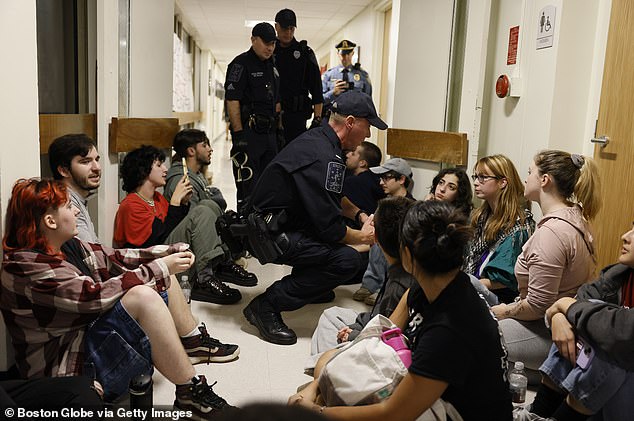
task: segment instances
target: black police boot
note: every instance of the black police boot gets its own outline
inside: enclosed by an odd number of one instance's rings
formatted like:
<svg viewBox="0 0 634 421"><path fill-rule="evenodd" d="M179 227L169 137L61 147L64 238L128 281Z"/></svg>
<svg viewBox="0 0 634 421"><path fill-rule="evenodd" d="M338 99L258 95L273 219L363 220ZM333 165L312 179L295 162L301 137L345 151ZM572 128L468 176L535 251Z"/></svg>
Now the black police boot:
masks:
<svg viewBox="0 0 634 421"><path fill-rule="evenodd" d="M244 308L243 313L248 321L258 329L260 334L266 341L277 344L284 345L291 345L297 343L297 337L294 331L286 326L279 312L273 311L271 307L262 302L264 299L259 296L250 302L248 306Z"/></svg>
<svg viewBox="0 0 634 421"><path fill-rule="evenodd" d="M191 294L191 300L220 304L233 304L238 302L242 298L241 293L237 289L231 288L226 285L215 276L210 266L208 266L199 272L197 278L192 287Z"/></svg>
<svg viewBox="0 0 634 421"><path fill-rule="evenodd" d="M257 285L258 280L255 274L248 272L241 266L231 261L227 261L219 264L215 269L215 274L216 278L224 282L225 282L248 287Z"/></svg>

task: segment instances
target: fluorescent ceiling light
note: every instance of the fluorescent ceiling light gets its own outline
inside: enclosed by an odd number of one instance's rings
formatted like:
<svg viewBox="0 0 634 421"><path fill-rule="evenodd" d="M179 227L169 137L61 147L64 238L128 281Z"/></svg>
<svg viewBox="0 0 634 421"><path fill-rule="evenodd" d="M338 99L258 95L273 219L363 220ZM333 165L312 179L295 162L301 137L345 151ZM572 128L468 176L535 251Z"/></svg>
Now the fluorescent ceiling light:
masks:
<svg viewBox="0 0 634 421"><path fill-rule="evenodd" d="M275 24L275 22L273 21L253 20L245 20L245 27L249 28L253 28L256 25L261 22L266 22L272 25L273 27Z"/></svg>

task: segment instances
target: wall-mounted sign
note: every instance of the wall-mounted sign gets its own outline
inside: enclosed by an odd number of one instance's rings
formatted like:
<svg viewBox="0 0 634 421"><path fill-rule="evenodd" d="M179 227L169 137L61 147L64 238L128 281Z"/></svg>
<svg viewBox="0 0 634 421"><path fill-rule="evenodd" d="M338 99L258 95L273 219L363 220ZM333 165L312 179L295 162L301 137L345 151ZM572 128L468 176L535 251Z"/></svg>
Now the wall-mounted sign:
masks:
<svg viewBox="0 0 634 421"><path fill-rule="evenodd" d="M509 34L509 38L507 54L507 65L513 65L517 63L517 57L519 36L519 32L520 26L515 26L510 28Z"/></svg>
<svg viewBox="0 0 634 421"><path fill-rule="evenodd" d="M556 7L551 5L543 7L538 15L537 21L536 49L548 48L553 46L554 35L555 29Z"/></svg>

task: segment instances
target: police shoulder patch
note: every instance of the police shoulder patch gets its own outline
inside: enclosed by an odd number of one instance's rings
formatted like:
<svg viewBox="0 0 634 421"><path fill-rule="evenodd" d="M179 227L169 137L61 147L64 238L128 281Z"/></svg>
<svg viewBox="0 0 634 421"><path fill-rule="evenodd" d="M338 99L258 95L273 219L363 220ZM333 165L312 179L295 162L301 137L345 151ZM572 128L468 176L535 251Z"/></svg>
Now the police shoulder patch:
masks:
<svg viewBox="0 0 634 421"><path fill-rule="evenodd" d="M345 172L345 165L341 163L330 161L328 165L326 176L325 185L326 190L335 192L336 193L340 193L342 192L344 176Z"/></svg>
<svg viewBox="0 0 634 421"><path fill-rule="evenodd" d="M231 67L231 68L227 77L228 82L236 82L240 81L242 73L243 73L244 67L243 65L238 63L234 63Z"/></svg>

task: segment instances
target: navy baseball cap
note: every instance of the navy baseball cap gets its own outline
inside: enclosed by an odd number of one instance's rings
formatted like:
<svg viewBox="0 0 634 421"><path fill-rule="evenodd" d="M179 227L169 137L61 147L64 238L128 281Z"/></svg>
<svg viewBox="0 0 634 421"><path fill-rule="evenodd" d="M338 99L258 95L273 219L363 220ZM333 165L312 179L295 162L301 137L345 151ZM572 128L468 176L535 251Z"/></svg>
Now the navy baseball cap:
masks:
<svg viewBox="0 0 634 421"><path fill-rule="evenodd" d="M274 27L270 24L266 22L261 22L253 27L252 32L252 36L256 36L261 38L266 44L277 39L276 34Z"/></svg>
<svg viewBox="0 0 634 421"><path fill-rule="evenodd" d="M371 97L367 94L360 91L356 91L347 91L339 95L332 103L332 111L345 116L350 115L355 117L366 118L372 126L376 127L381 130L384 130L388 128L387 124L378 117L376 110Z"/></svg>
<svg viewBox="0 0 634 421"><path fill-rule="evenodd" d="M296 15L293 10L289 9L282 9L276 14L275 18L275 22L279 24L283 28L293 27L297 27Z"/></svg>

